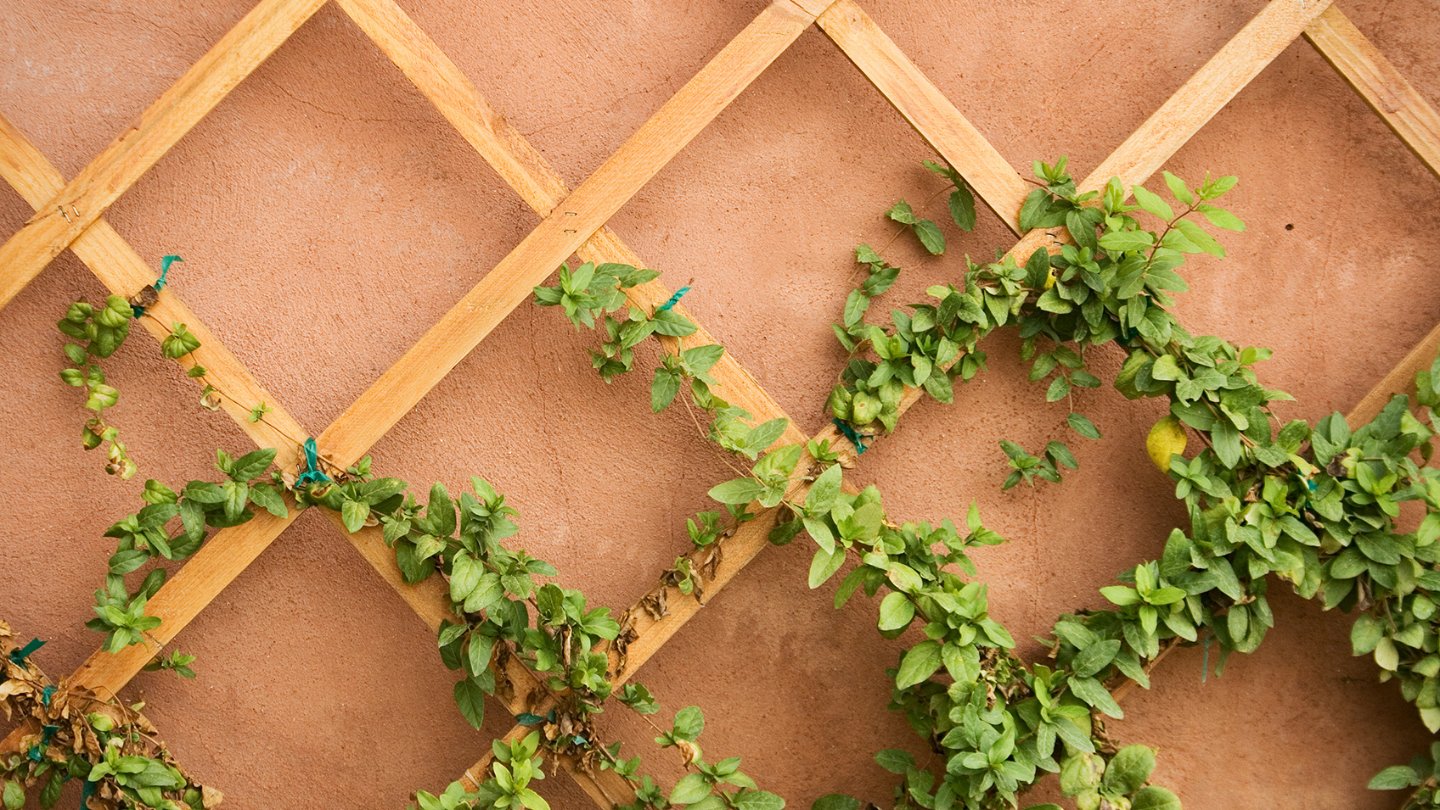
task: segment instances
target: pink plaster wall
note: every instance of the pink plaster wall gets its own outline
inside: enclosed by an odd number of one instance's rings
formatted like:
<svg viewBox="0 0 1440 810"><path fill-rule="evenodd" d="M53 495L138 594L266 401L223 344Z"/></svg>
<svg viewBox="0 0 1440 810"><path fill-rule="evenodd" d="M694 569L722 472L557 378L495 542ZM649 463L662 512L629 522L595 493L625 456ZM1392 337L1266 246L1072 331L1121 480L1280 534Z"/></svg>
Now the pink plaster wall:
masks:
<svg viewBox="0 0 1440 810"><path fill-rule="evenodd" d="M146 258L182 253L172 286L300 420L317 433L535 225L536 219L339 11L326 7L113 207L108 219ZM1312 419L1352 403L1434 323L1440 299L1428 236L1440 228L1440 186L1303 41L1291 47L1169 164L1180 175L1239 174L1231 205L1251 229L1228 239L1230 259L1194 263L1180 311L1192 329L1276 349L1264 379L1298 395L1283 413ZM306 515L180 636L179 647L200 655L198 681L144 674L129 687L192 771L226 791L234 808L398 807L415 787L442 787L486 745L458 719L432 637L322 519ZM938 186L917 164L930 151L823 35L811 30L617 216L612 225L673 287L696 278L687 305L810 432L825 422L821 405L841 359L828 330L851 282L850 247L889 238L880 213L898 197L925 200ZM727 472L678 411L651 417L642 374L606 387L588 369L589 336L523 305L375 449L378 470L459 487L477 472L508 493L523 513L523 545L560 565L562 582L618 609L632 603L685 545L682 521ZM69 301L101 288L67 252L0 315L0 613L22 634L51 639L37 660L53 674L71 670L97 643L82 625L111 547L103 528L133 509L144 476L173 481L207 474L213 448L249 446L229 421L193 408L194 391L141 335L109 365L125 396L114 414L143 470L131 483L105 479L76 441L80 403L57 379L60 339L51 326ZM863 461L856 481L878 483L899 518L958 516L973 499L1011 543L977 555L998 616L1023 640L1045 632L1056 612L1099 603L1095 587L1154 553L1182 514L1143 456L1143 433L1157 413L1104 390L1082 397L1107 439L1078 448L1082 469L1058 489L1001 491L1000 436L1034 444L1056 434L1065 413L1024 382L1011 337L997 338L989 371L948 408L924 403ZM767 552L639 674L671 709L695 702L707 709L706 753L744 756L746 769L799 807L836 788L885 801L890 780L869 758L875 749L914 742L886 705L885 673L899 647L878 639L863 599L841 612L804 586L807 551L799 544ZM1427 738L1393 686L1376 684L1370 663L1349 658L1347 622L1284 594L1274 599L1278 625L1262 649L1202 684L1198 650L1173 656L1114 733L1160 746L1159 781L1179 790L1189 808L1386 808L1397 802L1362 789L1370 774L1419 750ZM873 16L1015 166L1068 153L1078 176L1100 161L1259 8L1257 0L1206 3L864 0ZM404 0L407 10L572 184L581 180L759 10L761 2ZM121 0L11 0L0 7L0 109L72 176L245 12L246 0L188 3ZM1440 100L1440 7L1422 0L1343 3L1347 11L1430 100ZM935 261L900 248L907 274L894 300L954 274L955 256ZM616 712L608 727L668 774L677 763L648 745L651 730ZM957 252L986 257L1014 241L989 213ZM0 233L11 234L31 212L10 191L0 191ZM589 806L562 776L544 787L558 809ZM486 733L505 728L497 709Z"/></svg>

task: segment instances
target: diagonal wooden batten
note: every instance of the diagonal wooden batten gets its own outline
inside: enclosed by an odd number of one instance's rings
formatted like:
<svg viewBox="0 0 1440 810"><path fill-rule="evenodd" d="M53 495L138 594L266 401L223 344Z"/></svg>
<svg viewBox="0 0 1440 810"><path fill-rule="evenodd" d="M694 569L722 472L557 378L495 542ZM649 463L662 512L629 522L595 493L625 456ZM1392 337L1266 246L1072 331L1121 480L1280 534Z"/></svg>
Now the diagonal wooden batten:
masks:
<svg viewBox="0 0 1440 810"><path fill-rule="evenodd" d="M547 277L597 230L797 38L812 19L787 2L776 2L762 12L494 268L394 366L383 374L320 439L321 446L340 460L355 458L384 434L429 391Z"/></svg>
<svg viewBox="0 0 1440 810"><path fill-rule="evenodd" d="M148 108L131 128L114 141L68 184L38 208L37 213L0 248L0 308L9 302L24 286L95 221L197 123L324 4L325 0L262 0Z"/></svg>
<svg viewBox="0 0 1440 810"><path fill-rule="evenodd" d="M854 0L839 0L817 18L816 23L921 136L953 167L962 175L985 204L991 208L1010 229L1019 235L1019 212L1030 187L999 153L900 49Z"/></svg>
<svg viewBox="0 0 1440 810"><path fill-rule="evenodd" d="M1099 166L1080 184L1080 188L1099 188L1112 177L1119 177L1127 186L1144 182L1166 162L1241 90L1303 33L1306 27L1332 4L1329 0L1270 0L1266 7L1257 14Z"/></svg>
<svg viewBox="0 0 1440 810"><path fill-rule="evenodd" d="M1354 25L1338 7L1333 5L1306 27L1305 36L1320 53L1359 94L1433 174L1440 178L1440 114Z"/></svg>
<svg viewBox="0 0 1440 810"><path fill-rule="evenodd" d="M1235 35L1078 186L1082 189L1099 189L1112 177L1119 177L1126 186L1144 183L1265 67L1305 30L1306 26L1331 4L1326 0L1298 3L1293 0L1272 0ZM1022 263L1036 250L1057 245L1062 237L1059 229L1029 231L1006 255ZM924 396L923 389L909 388L897 407L901 416ZM822 430L814 439L827 440L837 447L845 443L834 426Z"/></svg>
<svg viewBox="0 0 1440 810"><path fill-rule="evenodd" d="M172 291L166 291L147 309L152 318L142 318L140 324L160 341L168 335L167 324L183 323L200 341L202 347L179 361L186 369L198 362L206 368L208 377L228 396L221 398L221 406L260 447L277 447L277 464L284 467L296 462L295 436L308 435L303 427L277 404L224 345ZM155 281L156 271L102 218L78 236L71 248L102 284L113 293L128 298ZM63 176L4 116L0 116L0 175L33 206L42 205L64 186ZM248 403L266 402L271 408L264 422L250 423Z"/></svg>

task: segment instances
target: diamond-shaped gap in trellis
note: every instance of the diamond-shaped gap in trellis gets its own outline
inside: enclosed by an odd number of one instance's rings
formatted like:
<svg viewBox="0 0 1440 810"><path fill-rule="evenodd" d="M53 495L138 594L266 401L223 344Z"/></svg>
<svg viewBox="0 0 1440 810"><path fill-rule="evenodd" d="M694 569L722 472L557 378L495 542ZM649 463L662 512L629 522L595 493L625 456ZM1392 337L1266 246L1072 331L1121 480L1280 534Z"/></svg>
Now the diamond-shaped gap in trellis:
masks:
<svg viewBox="0 0 1440 810"><path fill-rule="evenodd" d="M663 706L654 723L666 729L676 710L693 704L703 710L707 724L700 742L708 762L740 755L743 770L764 786L785 796L789 806L807 807L818 797L836 791L877 800L887 799L894 780L874 763L873 752L887 748L906 748L922 759L926 748L900 716L887 711L890 681L884 670L898 660L903 641L885 641L874 631L874 605L861 593L843 611L833 609L833 583L813 592L805 588L813 543L803 536L787 547L770 548L701 609L632 679L652 689ZM614 702L600 723L606 738L620 740L631 754L643 753L647 764L672 781L682 773L676 750L651 750L654 729Z"/></svg>
<svg viewBox="0 0 1440 810"><path fill-rule="evenodd" d="M1433 740L1416 718L1413 705L1402 699L1394 683L1377 684L1373 658L1351 656L1348 618L1292 595L1284 584L1277 582L1269 589L1276 622L1260 649L1248 656L1232 656L1222 676L1201 680L1206 658L1202 648L1179 649L1157 669L1153 691L1135 690L1125 699L1127 718L1107 726L1118 739L1157 744L1165 777L1189 807L1225 807L1255 800L1257 806L1284 807L1303 797L1304 806L1364 810L1394 810L1394 797L1363 789L1367 777L1394 762L1404 761ZM1344 751L1344 757L1315 758L1316 749ZM1213 646L1207 663L1217 663Z"/></svg>
<svg viewBox="0 0 1440 810"><path fill-rule="evenodd" d="M1075 165L1093 167L1106 157L1266 5L1264 0L1225 0L1165 7L1163 24L1158 24L1153 8L1136 6L1126 0L1061 0L1041 4L1006 2L967 6L962 11L941 0L866 0L861 5L914 63L1027 179L1031 160L1069 155Z"/></svg>
<svg viewBox="0 0 1440 810"><path fill-rule="evenodd" d="M179 637L174 645L198 656L196 681L181 681L169 674L142 675L123 695L142 695L151 702L148 711L179 759L200 778L225 790L228 803L241 807L286 806L401 807L416 788L439 790L472 762L475 753L508 729L512 718L497 701L488 701L485 728L476 732L458 714L450 694L455 674L442 666L433 636L395 592L381 584L372 570L322 514L304 514L280 540L244 572Z"/></svg>
<svg viewBox="0 0 1440 810"><path fill-rule="evenodd" d="M948 184L920 166L933 152L822 32L807 30L764 74L619 212L613 225L650 264L676 280L696 279L684 302L810 436L830 421L822 407L846 357L830 328L841 316L848 292L866 277L854 260L855 245L867 242L903 269L894 287L872 305L872 317L884 319L891 306L923 295L925 287L941 279L940 269L977 244L999 244L1010 231L979 201L978 232L964 238L949 222L944 191ZM902 196L923 216L939 220L952 244L947 258L932 258L883 214Z"/></svg>
<svg viewBox="0 0 1440 810"><path fill-rule="evenodd" d="M185 299L263 384L304 424L317 432L335 418L526 235L538 220L356 27L335 7L325 7L228 97L112 208L109 219L145 256L179 252L187 260L174 268L170 289Z"/></svg>
<svg viewBox="0 0 1440 810"><path fill-rule="evenodd" d="M518 536L505 542L555 564L562 586L581 589L592 606L609 606L616 617L648 591L681 552L690 547L683 522L697 511L714 506L704 495L716 481L735 475L720 452L698 433L696 422L679 400L659 416L650 411L649 385L659 354L652 340L636 348L635 370L606 384L590 366L589 351L600 344L597 333L572 327L557 308L541 308L529 300L514 311L375 447L375 470L405 478L420 487L441 480L452 492L469 491L472 474L486 479L520 511Z"/></svg>

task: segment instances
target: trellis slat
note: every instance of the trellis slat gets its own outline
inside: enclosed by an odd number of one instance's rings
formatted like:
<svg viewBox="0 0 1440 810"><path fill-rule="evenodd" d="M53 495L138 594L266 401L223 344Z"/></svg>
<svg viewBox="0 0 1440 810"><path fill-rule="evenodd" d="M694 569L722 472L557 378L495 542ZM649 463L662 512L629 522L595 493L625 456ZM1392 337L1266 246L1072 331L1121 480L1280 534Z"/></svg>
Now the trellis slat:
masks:
<svg viewBox="0 0 1440 810"><path fill-rule="evenodd" d="M35 215L0 248L0 308L10 301L24 286L98 218L196 124L324 4L325 0L262 0L147 109L138 120L37 211Z"/></svg>

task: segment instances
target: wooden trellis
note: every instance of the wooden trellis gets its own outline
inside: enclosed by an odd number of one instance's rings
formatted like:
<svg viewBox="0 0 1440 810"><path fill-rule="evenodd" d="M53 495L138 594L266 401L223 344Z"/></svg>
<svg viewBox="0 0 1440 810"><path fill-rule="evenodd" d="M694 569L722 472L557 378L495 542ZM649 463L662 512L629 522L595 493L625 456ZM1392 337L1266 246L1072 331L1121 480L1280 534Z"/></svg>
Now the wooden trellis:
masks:
<svg viewBox="0 0 1440 810"><path fill-rule="evenodd" d="M1020 239L1010 252L1019 260L1058 241L1059 232L1020 233L1017 216L1028 186L996 150L894 44L854 0L774 0L578 187L570 191L546 160L486 102L473 84L393 0L333 0L432 103L517 194L543 218L540 224L317 438L325 457L344 468L356 462L567 257L645 265L605 223L813 23L819 27ZM0 174L37 212L0 247L0 308L64 250L70 247L110 291L128 297L153 281L154 271L103 218L107 209L327 0L262 0L126 130L69 183L23 135L0 115ZM1440 177L1440 116L1330 1L1272 0L1082 182L1081 189L1098 188L1113 175L1128 185L1143 183L1296 38L1304 35L1430 169ZM193 356L222 389L237 396L221 404L258 446L278 448L276 464L292 468L298 459L293 437L309 435L169 288L141 323L160 339L167 323L184 322L203 344ZM164 620L153 636L167 644L292 523L297 512L283 519L261 511L248 523L219 531L148 603L147 612ZM623 642L610 652L614 679L622 683L657 652L699 609L700 602L660 584L646 597L667 596L668 612L658 619L642 609L628 611ZM406 585L377 527L350 534L332 514L341 533L433 630L449 615L447 593L438 578ZM773 509L728 536L706 590L712 597L764 549L778 512ZM153 655L141 644L114 654L97 651L71 676L70 683L101 692L119 692ZM728 352L713 371L719 395L764 420L788 416ZM1439 325L1352 410L1351 419L1367 420L1440 351ZM627 799L628 787L611 771L591 772L570 760L564 767L602 808ZM553 697L511 656L511 713L544 712ZM648 312L672 293L654 280L628 291L632 303ZM264 401L273 407L265 421L250 423L246 404ZM853 448L828 427L819 434L854 462ZM719 343L701 327L677 347ZM488 755L463 775L470 784L488 768ZM20 728L0 745L0 751L13 750L25 730ZM807 440L790 420L783 442ZM911 389L899 407L903 414L922 394ZM511 738L529 730L517 724Z"/></svg>

